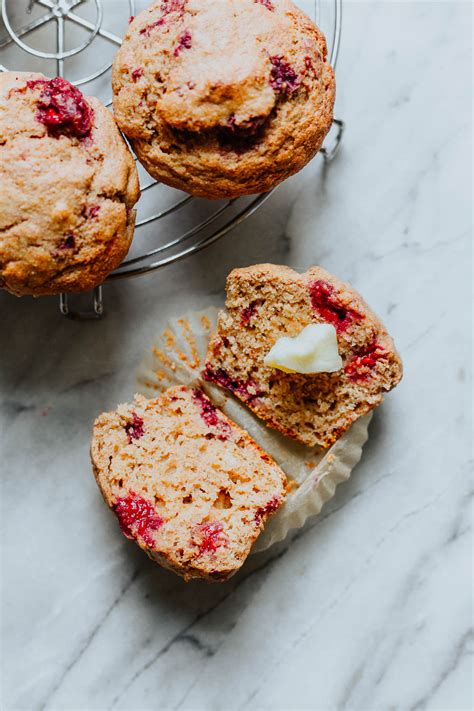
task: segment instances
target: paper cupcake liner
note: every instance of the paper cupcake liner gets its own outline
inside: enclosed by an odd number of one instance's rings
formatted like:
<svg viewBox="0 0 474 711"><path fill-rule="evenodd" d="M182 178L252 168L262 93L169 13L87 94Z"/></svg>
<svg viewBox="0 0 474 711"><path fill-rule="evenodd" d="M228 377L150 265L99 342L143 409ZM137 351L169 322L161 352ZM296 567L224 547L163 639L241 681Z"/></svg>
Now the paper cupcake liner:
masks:
<svg viewBox="0 0 474 711"><path fill-rule="evenodd" d="M137 374L138 391L146 397L153 398L169 387L177 385L198 386L205 390L216 405L231 419L250 434L260 446L272 456L295 485L287 495L285 503L267 522L264 529L253 548L252 552L261 552L285 538L290 530L301 528L308 518L318 514L325 503L334 496L337 485L349 478L352 471L361 458L363 445L367 440L371 413L357 420L330 449L324 450L318 447L310 448L299 444L266 427L264 423L253 415L245 405L220 388L202 380L201 376L211 336L217 325L218 308L210 308L203 311L187 313L180 318L172 319L144 357Z"/></svg>

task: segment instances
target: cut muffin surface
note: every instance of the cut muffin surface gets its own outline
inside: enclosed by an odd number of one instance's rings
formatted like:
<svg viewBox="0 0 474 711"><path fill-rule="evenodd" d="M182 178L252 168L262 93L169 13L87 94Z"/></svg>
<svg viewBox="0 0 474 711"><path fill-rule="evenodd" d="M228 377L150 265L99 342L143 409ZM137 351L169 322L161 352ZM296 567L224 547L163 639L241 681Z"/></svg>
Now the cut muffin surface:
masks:
<svg viewBox="0 0 474 711"><path fill-rule="evenodd" d="M106 502L116 515L123 533L134 540L155 561L188 579L199 578L215 581L224 580L236 572L246 559L267 518L282 505L285 495L286 476L273 460L242 430L217 409L202 391L179 386L168 390L160 398L148 400L138 395L134 403L119 406L116 411L100 415L94 425L91 453L95 476Z"/></svg>
<svg viewBox="0 0 474 711"><path fill-rule="evenodd" d="M393 342L382 323L354 289L319 267L313 267L302 275L285 266L264 264L235 270L228 276L226 308L219 316L217 332L211 341L203 375L205 379L229 390L270 426L308 446L318 445L325 448L330 447L354 421L382 402L384 393L392 389L402 378L402 364ZM337 333L338 349L343 361L342 369L334 373L309 374L287 373L264 365L264 358L278 339L283 336L295 337L304 327L313 323L328 323L333 325Z"/></svg>

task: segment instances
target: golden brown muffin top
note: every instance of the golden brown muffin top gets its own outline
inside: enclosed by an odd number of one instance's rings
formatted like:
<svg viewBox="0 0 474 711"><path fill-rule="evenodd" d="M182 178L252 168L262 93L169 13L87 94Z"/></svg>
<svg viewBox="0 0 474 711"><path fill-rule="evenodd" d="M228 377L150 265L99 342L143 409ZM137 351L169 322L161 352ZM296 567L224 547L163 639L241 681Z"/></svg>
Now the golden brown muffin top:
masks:
<svg viewBox="0 0 474 711"><path fill-rule="evenodd" d="M62 78L49 79L40 74L7 72L0 76L0 284L15 294L41 294L85 290L101 282L109 272L119 264L127 252L132 237L134 218L132 209L139 196L137 174L133 159L119 132L112 116L98 99L83 96L79 90Z"/></svg>
<svg viewBox="0 0 474 711"><path fill-rule="evenodd" d="M333 73L328 63L325 39L313 22L290 0L160 0L133 20L115 60L113 78L115 114L120 127L131 140L139 157L152 175L170 184L196 194L213 197L236 195L266 189L302 167L319 148L331 124L335 89Z"/></svg>

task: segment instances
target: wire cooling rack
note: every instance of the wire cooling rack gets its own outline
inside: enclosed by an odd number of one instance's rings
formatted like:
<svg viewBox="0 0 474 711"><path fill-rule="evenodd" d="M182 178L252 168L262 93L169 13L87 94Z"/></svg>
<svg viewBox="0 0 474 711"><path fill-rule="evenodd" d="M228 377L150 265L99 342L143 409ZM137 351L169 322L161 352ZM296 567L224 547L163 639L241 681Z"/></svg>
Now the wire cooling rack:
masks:
<svg viewBox="0 0 474 711"><path fill-rule="evenodd" d="M114 55L121 42L128 20L146 5L135 0L1 0L0 45L0 70L37 71L50 75L64 76L87 94L99 96L107 106L111 106L110 91L110 72ZM107 279L105 283L149 274L198 252L223 237L249 217L267 200L274 190L252 197L215 201L199 199L160 184L139 167L141 193L134 241L128 257ZM314 17L325 33L328 41L330 63L335 68L340 45L342 26L342 0L301 0L297 3ZM93 292L93 305L89 311L73 311L67 294L60 295L60 310L64 316L80 320L103 317L104 311L103 287L99 286ZM332 130L320 152L326 162L333 159L341 143L344 127L344 122L335 118ZM179 212L179 220L166 219ZM101 62L97 69L98 56Z"/></svg>

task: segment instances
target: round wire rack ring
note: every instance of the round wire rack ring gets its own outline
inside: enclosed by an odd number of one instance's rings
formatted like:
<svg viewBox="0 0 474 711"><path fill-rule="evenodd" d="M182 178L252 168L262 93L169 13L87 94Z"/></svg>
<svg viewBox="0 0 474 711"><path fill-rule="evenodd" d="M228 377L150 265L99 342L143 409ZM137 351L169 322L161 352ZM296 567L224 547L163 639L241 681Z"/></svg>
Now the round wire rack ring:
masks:
<svg viewBox="0 0 474 711"><path fill-rule="evenodd" d="M25 52L39 59L48 59L56 61L56 74L62 77L64 73L64 59L70 59L89 48L95 38L99 37L118 47L122 44L122 37L108 30L103 27L104 15L103 0L88 0L96 6L96 18L94 23L73 11L87 0L30 0L27 12L31 12L34 6L45 7L46 13L24 24L17 29L13 29L8 11L8 0L1 0L1 17L9 37L0 42L0 50L8 47L12 42ZM56 22L56 52L38 50L23 42L21 38L41 30L46 29L51 22ZM73 49L64 52L66 28L67 24L90 32L86 40ZM72 80L73 85L79 86L90 83L104 75L113 66L110 60L99 69L81 78ZM128 0L127 11L124 15L124 22L129 17L135 14L135 0ZM0 64L0 71L5 71L6 67ZM15 0L14 10L19 6ZM46 72L49 76L52 72Z"/></svg>
<svg viewBox="0 0 474 711"><path fill-rule="evenodd" d="M129 258L106 279L106 283L137 277L153 272L201 251L226 235L254 213L274 191L250 197L217 202L200 200L190 195L169 189L150 178L139 166L142 198L139 205L140 214L136 224L136 235ZM0 51L14 45L35 58L34 71L41 71L37 60L56 62L56 75L65 76L68 62L90 48L95 40L104 40L116 48L121 45L121 36L103 26L110 14L104 12L105 0L29 0L27 11L43 8L44 14L28 21L14 29L7 9L7 0L1 0L1 16L8 36L0 42ZM317 24L321 25L322 16L332 7L332 24L323 27L328 38L329 61L335 68L340 48L342 27L342 0L333 0L330 6L320 0L314 0L314 16ZM60 311L66 317L79 320L98 319L104 315L103 289L101 285L93 291L92 309L77 312L70 308L69 297L66 293L60 296ZM22 39L34 32L37 40L38 33L52 22L56 22L56 51L33 48ZM326 163L334 158L340 146L344 131L344 122L334 118L332 131L320 151ZM101 81L112 65L112 57L103 66L82 77L69 79L77 86ZM65 49L67 32L73 28L89 32L88 38L72 49ZM172 234L166 218L180 211L182 227L178 234ZM122 3L124 27L130 15L135 15L135 0L126 0ZM95 22L80 12L88 3L95 7ZM109 3L116 21L118 3ZM14 12L18 12L19 0L14 0ZM109 107L112 102L106 96L104 102ZM45 67L44 73L50 76L52 72ZM6 67L0 63L0 70L5 71ZM92 86L91 94L97 93Z"/></svg>
<svg viewBox="0 0 474 711"><path fill-rule="evenodd" d="M18 34L12 28L7 11L6 0L2 0L2 19L6 29L12 40L22 49L32 55L39 58L61 60L71 57L84 51L92 42L99 31L103 21L103 9L100 0L93 0L96 7L96 20L92 27L92 31L88 38L77 47L67 51L65 51L62 47L55 52L45 52L34 48L23 42ZM60 0L36 0L41 5L50 9L50 13L45 14L45 24L52 19L60 21L68 15L69 9L81 3L83 0L76 0L72 2L64 9Z"/></svg>

